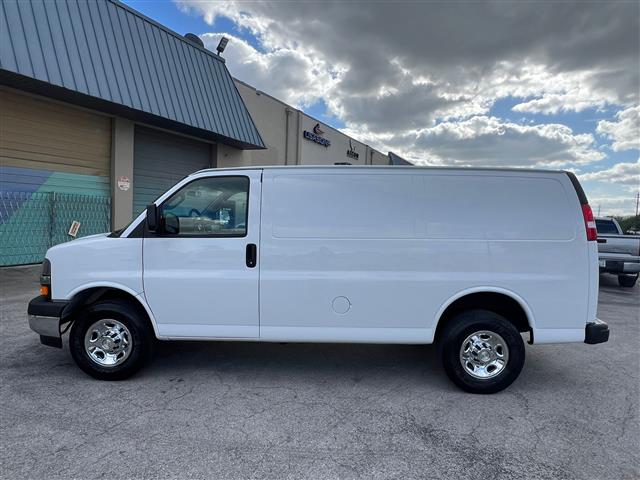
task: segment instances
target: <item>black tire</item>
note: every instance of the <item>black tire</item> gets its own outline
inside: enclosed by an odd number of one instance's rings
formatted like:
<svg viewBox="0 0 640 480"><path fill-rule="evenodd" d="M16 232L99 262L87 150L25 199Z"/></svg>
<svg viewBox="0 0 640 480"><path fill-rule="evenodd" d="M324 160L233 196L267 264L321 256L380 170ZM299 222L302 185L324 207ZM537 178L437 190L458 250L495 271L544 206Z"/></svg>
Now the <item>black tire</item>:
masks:
<svg viewBox="0 0 640 480"><path fill-rule="evenodd" d="M130 302L115 299L99 302L91 305L77 315L71 329L69 339L69 346L71 354L78 367L90 376L100 380L123 380L134 374L152 357L155 338L140 307ZM98 321L107 319L115 320L125 326L129 333L127 337L131 346L127 357L118 364L111 366L104 366L100 365L90 357L84 346L85 336L89 328Z"/></svg>
<svg viewBox="0 0 640 480"><path fill-rule="evenodd" d="M618 280L619 286L623 287L630 288L634 287L638 278L638 274L634 275L618 275Z"/></svg>
<svg viewBox="0 0 640 480"><path fill-rule="evenodd" d="M439 338L440 355L445 371L450 379L460 388L470 393L489 394L499 392L513 383L523 368L525 356L525 349L523 340L518 330L505 318L492 312L483 310L474 310L461 313L450 320ZM461 349L466 339L472 334L481 331L488 331L499 335L504 341L508 349L508 359L501 371L489 378L476 378L467 371L461 361Z"/></svg>

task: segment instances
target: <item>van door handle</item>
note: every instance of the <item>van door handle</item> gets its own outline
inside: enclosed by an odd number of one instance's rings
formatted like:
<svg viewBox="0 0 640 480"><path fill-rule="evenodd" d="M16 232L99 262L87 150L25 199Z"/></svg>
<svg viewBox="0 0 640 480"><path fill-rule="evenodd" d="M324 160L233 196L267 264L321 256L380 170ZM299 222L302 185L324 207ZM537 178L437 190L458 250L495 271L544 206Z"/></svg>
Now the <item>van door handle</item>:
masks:
<svg viewBox="0 0 640 480"><path fill-rule="evenodd" d="M250 268L254 268L256 266L257 260L257 248L256 244L251 243L246 245L246 266Z"/></svg>
<svg viewBox="0 0 640 480"><path fill-rule="evenodd" d="M603 238L598 238L597 241L597 243L607 243L607 240Z"/></svg>

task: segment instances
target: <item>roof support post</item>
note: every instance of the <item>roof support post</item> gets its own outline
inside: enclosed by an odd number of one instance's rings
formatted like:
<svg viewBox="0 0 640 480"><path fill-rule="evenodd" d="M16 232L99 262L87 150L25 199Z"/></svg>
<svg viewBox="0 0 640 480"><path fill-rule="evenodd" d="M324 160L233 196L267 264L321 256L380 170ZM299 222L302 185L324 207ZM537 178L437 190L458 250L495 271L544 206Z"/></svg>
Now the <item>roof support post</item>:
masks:
<svg viewBox="0 0 640 480"><path fill-rule="evenodd" d="M125 227L132 220L133 208L133 175L134 153L134 122L116 116L112 122L111 174L111 222L113 230Z"/></svg>

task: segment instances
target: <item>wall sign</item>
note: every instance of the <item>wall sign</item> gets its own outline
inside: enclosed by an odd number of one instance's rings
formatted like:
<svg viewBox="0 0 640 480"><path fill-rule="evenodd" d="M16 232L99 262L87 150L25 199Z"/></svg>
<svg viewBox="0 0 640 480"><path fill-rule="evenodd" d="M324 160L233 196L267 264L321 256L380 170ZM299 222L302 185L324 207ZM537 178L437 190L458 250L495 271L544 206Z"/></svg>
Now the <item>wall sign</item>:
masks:
<svg viewBox="0 0 640 480"><path fill-rule="evenodd" d="M305 139L312 141L321 145L328 148L331 144L330 140L327 139L321 136L324 132L323 133L318 122L314 127L312 132L305 130L303 131L303 135Z"/></svg>
<svg viewBox="0 0 640 480"><path fill-rule="evenodd" d="M349 148L347 151L346 155L351 158L355 160L358 160L359 156L359 154L356 150L350 139L349 140Z"/></svg>
<svg viewBox="0 0 640 480"><path fill-rule="evenodd" d="M117 181L117 185L119 189L123 191L127 191L130 187L130 181L128 177L124 176L120 176Z"/></svg>

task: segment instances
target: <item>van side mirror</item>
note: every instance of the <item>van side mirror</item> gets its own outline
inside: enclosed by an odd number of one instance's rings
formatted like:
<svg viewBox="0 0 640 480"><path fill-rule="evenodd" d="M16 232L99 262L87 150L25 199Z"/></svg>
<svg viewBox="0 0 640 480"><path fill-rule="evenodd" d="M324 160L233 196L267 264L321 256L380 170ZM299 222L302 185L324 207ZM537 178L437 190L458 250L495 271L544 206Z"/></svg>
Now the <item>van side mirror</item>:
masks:
<svg viewBox="0 0 640 480"><path fill-rule="evenodd" d="M155 204L151 204L147 206L146 212L147 226L150 232L155 232L158 230L160 222L160 211Z"/></svg>

